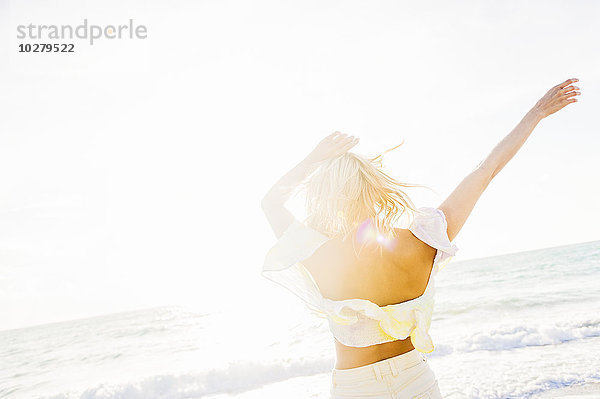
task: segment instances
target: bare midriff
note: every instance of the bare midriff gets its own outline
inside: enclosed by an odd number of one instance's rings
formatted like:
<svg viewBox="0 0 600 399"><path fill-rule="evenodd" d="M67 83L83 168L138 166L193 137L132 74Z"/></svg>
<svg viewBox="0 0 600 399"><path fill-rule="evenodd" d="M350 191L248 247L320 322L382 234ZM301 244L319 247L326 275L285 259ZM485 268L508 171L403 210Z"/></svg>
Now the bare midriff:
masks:
<svg viewBox="0 0 600 399"><path fill-rule="evenodd" d="M334 338L336 351L336 358L335 369L349 369L363 366L393 357L406 353L414 349L410 337L403 340L398 340L370 346L366 347L350 347L342 344Z"/></svg>

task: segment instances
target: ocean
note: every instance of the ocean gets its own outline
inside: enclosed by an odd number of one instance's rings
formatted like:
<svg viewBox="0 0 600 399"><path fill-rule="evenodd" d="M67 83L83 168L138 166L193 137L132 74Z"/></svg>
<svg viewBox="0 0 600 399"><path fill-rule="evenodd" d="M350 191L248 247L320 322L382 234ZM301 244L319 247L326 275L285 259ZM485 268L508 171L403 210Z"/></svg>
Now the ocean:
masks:
<svg viewBox="0 0 600 399"><path fill-rule="evenodd" d="M266 300L249 298L247 302L203 314L176 305L0 332L0 398L29 399L130 399L327 398L335 354L332 339L325 320L316 317L292 294L281 288L276 309L252 304ZM444 399L541 398L565 388L600 383L600 240L570 245L478 259L450 262L436 277L436 304L430 332L435 346L434 352L425 355L436 375ZM287 312L275 312L284 306Z"/></svg>

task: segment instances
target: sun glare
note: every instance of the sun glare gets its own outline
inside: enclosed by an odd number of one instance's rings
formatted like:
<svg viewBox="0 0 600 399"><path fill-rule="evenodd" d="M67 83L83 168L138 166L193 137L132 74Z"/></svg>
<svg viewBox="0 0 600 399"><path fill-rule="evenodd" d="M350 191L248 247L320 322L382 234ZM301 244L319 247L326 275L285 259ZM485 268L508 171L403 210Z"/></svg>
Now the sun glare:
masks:
<svg viewBox="0 0 600 399"><path fill-rule="evenodd" d="M375 242L388 249L388 250L392 250L395 246L395 241L393 235L390 233L386 234L378 230L377 228L371 219L367 219L362 223L357 230L356 234L356 238L358 242L366 245Z"/></svg>

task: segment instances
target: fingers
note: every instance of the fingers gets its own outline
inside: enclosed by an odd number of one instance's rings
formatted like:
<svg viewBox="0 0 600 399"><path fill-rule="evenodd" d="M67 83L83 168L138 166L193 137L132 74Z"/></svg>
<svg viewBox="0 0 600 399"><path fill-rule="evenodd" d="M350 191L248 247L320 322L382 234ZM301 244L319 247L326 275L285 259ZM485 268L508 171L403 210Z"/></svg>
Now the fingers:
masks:
<svg viewBox="0 0 600 399"><path fill-rule="evenodd" d="M334 153L339 154L343 153L347 151L358 143L359 139L353 136L348 136L347 134L337 131L332 135L330 135L332 145L333 145L332 149Z"/></svg>
<svg viewBox="0 0 600 399"><path fill-rule="evenodd" d="M574 101L568 101L571 102L576 102L577 100L573 98L574 99L571 98L582 94L577 90L580 90L579 87L573 85L569 85L559 90L558 94L559 98L563 101L571 99Z"/></svg>
<svg viewBox="0 0 600 399"><path fill-rule="evenodd" d="M571 84L578 79L570 79L556 86L555 90L551 93L551 98L555 99L563 103L574 102L578 101L576 99L572 99L573 97L581 95L579 87L575 86Z"/></svg>
<svg viewBox="0 0 600 399"><path fill-rule="evenodd" d="M338 132L334 132L337 134L333 137L332 141L337 144L343 144L350 140L354 140L354 136L348 136L347 134Z"/></svg>
<svg viewBox="0 0 600 399"><path fill-rule="evenodd" d="M351 146L355 145L358 141L358 138L353 137L355 136L350 136L344 135L344 137L339 140L338 141L337 143L339 147L345 148L347 145L351 145Z"/></svg>
<svg viewBox="0 0 600 399"><path fill-rule="evenodd" d="M346 152L357 144L359 140L359 138L355 138L351 136L351 139L343 146L341 150L344 152Z"/></svg>
<svg viewBox="0 0 600 399"><path fill-rule="evenodd" d="M569 98L574 96L581 95L581 93L576 91L571 91L573 92L566 93L561 96L564 98Z"/></svg>
<svg viewBox="0 0 600 399"><path fill-rule="evenodd" d="M576 78L571 78L555 86L555 88L559 89L563 89L564 88L572 83L574 83L578 81L578 79Z"/></svg>
<svg viewBox="0 0 600 399"><path fill-rule="evenodd" d="M579 101L574 97L581 95L580 88L572 84L579 81L576 77L565 81L551 88L536 104L537 109L541 111L544 118L558 111L571 103Z"/></svg>
<svg viewBox="0 0 600 399"><path fill-rule="evenodd" d="M579 90L579 87L572 85L570 85L558 90L561 92L567 92L573 90Z"/></svg>
<svg viewBox="0 0 600 399"><path fill-rule="evenodd" d="M327 136L323 139L323 142L331 142L335 143L339 138L341 134L339 131L336 131Z"/></svg>
<svg viewBox="0 0 600 399"><path fill-rule="evenodd" d="M335 131L332 140L335 144L336 143L340 142L346 135L347 134L342 134L341 132L337 131Z"/></svg>

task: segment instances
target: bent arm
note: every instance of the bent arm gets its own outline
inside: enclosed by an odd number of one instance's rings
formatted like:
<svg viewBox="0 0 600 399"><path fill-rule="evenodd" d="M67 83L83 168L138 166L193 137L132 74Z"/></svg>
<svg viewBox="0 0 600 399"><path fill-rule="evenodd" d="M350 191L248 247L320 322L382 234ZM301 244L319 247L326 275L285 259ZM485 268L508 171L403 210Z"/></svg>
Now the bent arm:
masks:
<svg viewBox="0 0 600 399"><path fill-rule="evenodd" d="M491 181L515 155L525 142L539 122L544 118L556 112L570 103L577 101L573 97L580 94L577 87L568 85L577 81L577 79L570 79L550 89L523 118L511 132L496 145L488 156L466 177L460 183L442 204L438 208L444 212L447 222L447 230L448 236L451 241L455 238L464 225L475 205Z"/></svg>
<svg viewBox="0 0 600 399"><path fill-rule="evenodd" d="M322 139L317 145L305 158L278 180L262 199L261 204L263 210L277 238L280 238L293 221L295 217L285 208L285 204L297 186L310 174L318 167L321 162L342 155L358 143L358 138L336 131Z"/></svg>
<svg viewBox="0 0 600 399"><path fill-rule="evenodd" d="M294 216L285 208L285 204L297 186L317 167L317 163L309 161L306 157L295 166L276 182L263 198L261 202L262 209L277 238L279 238L294 220Z"/></svg>

